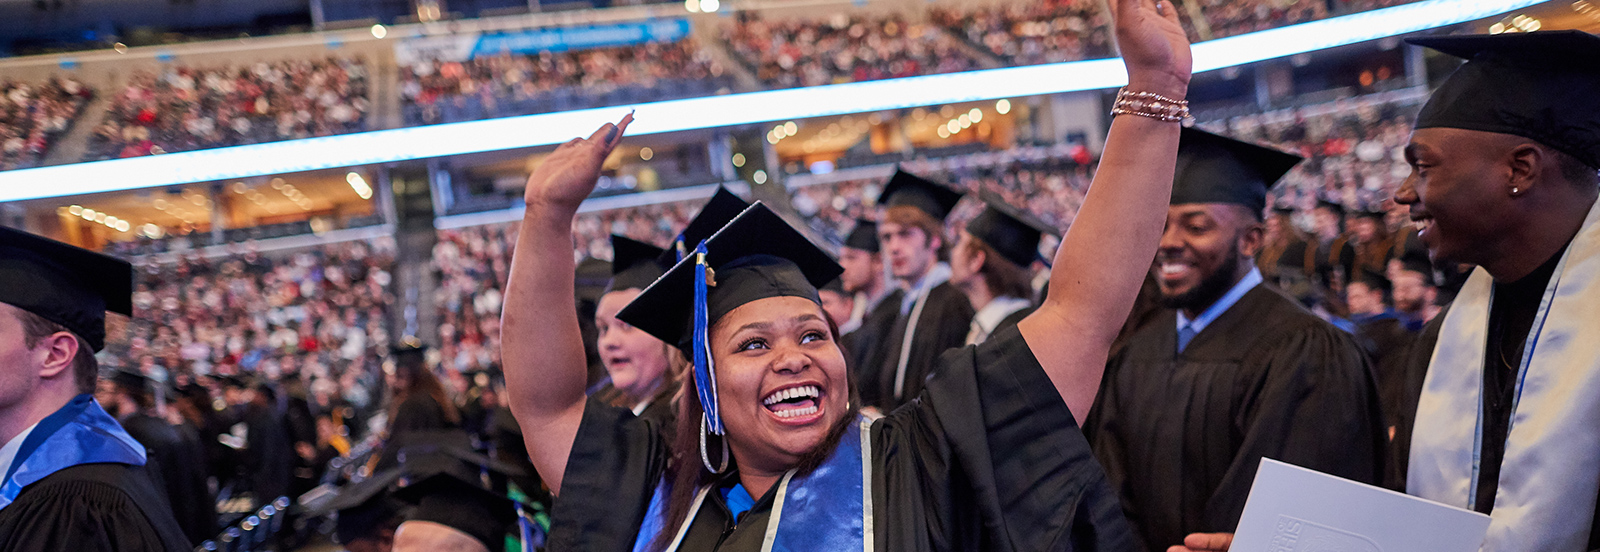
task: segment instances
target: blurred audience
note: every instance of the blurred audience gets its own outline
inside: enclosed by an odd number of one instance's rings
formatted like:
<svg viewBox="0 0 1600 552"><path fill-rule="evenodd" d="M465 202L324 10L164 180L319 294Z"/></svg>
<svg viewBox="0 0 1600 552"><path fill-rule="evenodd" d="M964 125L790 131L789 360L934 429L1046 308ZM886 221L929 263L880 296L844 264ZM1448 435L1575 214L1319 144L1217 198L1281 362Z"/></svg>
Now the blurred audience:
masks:
<svg viewBox="0 0 1600 552"><path fill-rule="evenodd" d="M355 59L329 58L320 60L292 60L213 68L172 65L158 73L142 72L134 74L128 84L112 98L104 121L94 130L86 157L91 160L117 158L314 137L366 130L365 116L369 109L367 65Z"/></svg>
<svg viewBox="0 0 1600 552"><path fill-rule="evenodd" d="M980 68L980 62L971 56L951 37L932 25L911 23L899 15L884 17L854 16L838 13L825 20L764 18L752 12L739 12L733 16L734 22L721 27L721 34L730 51L752 70L759 81L770 88L790 88L964 71Z"/></svg>
<svg viewBox="0 0 1600 552"><path fill-rule="evenodd" d="M36 85L8 80L0 81L0 171L37 166L57 138L68 130L81 109L93 96L93 91L74 78L57 76Z"/></svg>
<svg viewBox="0 0 1600 552"><path fill-rule="evenodd" d="M1109 20L1099 2L1088 0L1043 0L1036 2L977 7L962 11L931 7L931 19L957 35L995 55L1008 65L1028 65L1113 57L1114 52L1109 29Z"/></svg>

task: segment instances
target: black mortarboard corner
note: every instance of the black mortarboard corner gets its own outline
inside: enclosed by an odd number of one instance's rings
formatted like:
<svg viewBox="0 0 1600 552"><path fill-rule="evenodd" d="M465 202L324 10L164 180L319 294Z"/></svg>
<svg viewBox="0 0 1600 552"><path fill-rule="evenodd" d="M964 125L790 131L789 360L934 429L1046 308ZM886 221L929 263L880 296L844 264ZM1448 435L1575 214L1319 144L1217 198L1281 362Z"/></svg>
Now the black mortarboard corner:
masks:
<svg viewBox="0 0 1600 552"><path fill-rule="evenodd" d="M1296 209L1290 205L1278 204L1280 205L1274 205L1271 210L1274 214L1286 216L1291 216L1296 213Z"/></svg>
<svg viewBox="0 0 1600 552"><path fill-rule="evenodd" d="M918 208L937 220L942 221L947 217L961 199L963 194L944 186L897 168L881 192L877 201L879 205L888 207L901 206L909 206Z"/></svg>
<svg viewBox="0 0 1600 552"><path fill-rule="evenodd" d="M826 284L820 287L819 291L825 290L832 291L841 295L848 295L844 288L842 278L835 278Z"/></svg>
<svg viewBox="0 0 1600 552"><path fill-rule="evenodd" d="M1043 234L1057 234L1055 229L1027 213L1008 205L998 195L986 193L982 195L986 208L966 225L966 232L998 251L1005 260L1021 267L1027 267L1039 258L1039 244Z"/></svg>
<svg viewBox="0 0 1600 552"><path fill-rule="evenodd" d="M1425 253L1414 253L1409 251L1401 257L1401 266L1402 270L1415 272L1422 274L1426 282L1431 286L1437 285L1432 262Z"/></svg>
<svg viewBox="0 0 1600 552"><path fill-rule="evenodd" d="M390 490L404 474L403 470L396 468L377 473L368 479L347 485L339 490L335 496L326 502L307 511L308 517L319 517L336 511L338 515L335 526L335 538L339 544L349 544L356 540L373 537L387 525L395 524L403 508L391 495Z"/></svg>
<svg viewBox="0 0 1600 552"><path fill-rule="evenodd" d="M62 326L84 339L96 353L104 348L105 332L105 313L109 311L132 316L133 268L128 262L14 229L0 227L0 301L36 315Z"/></svg>
<svg viewBox="0 0 1600 552"><path fill-rule="evenodd" d="M147 393L151 391L153 387L152 380L140 373L127 370L113 370L109 375L109 379L112 383L129 391L141 393Z"/></svg>
<svg viewBox="0 0 1600 552"><path fill-rule="evenodd" d="M751 205L723 187L719 187L714 194L674 240L672 251L663 254L663 265L668 267L689 255L700 242L706 240Z"/></svg>
<svg viewBox="0 0 1600 552"><path fill-rule="evenodd" d="M758 201L707 240L619 312L617 317L684 351L694 361L694 376L710 432L724 434L715 398L714 367L705 343L709 326L739 306L761 299L786 296L801 297L820 304L817 289L842 274L842 267L766 206Z"/></svg>
<svg viewBox="0 0 1600 552"><path fill-rule="evenodd" d="M1414 128L1453 128L1513 135L1528 138L1568 154L1591 167L1600 167L1600 88L1600 37L1579 31L1548 31L1544 32L1410 38L1408 42L1468 60L1436 89L1418 115Z"/></svg>
<svg viewBox="0 0 1600 552"><path fill-rule="evenodd" d="M1386 219L1388 213L1380 207L1382 205L1374 204L1357 212L1355 216L1365 218L1374 218L1380 220L1380 221Z"/></svg>
<svg viewBox="0 0 1600 552"><path fill-rule="evenodd" d="M842 246L875 253L880 253L880 245L877 233L877 224L873 221L858 218L855 226L844 240Z"/></svg>
<svg viewBox="0 0 1600 552"><path fill-rule="evenodd" d="M613 251L612 270L612 278L606 292L630 289L642 289L647 287L663 274L667 267L661 260L667 250L644 242L617 235L611 235L611 242Z"/></svg>
<svg viewBox="0 0 1600 552"><path fill-rule="evenodd" d="M396 361L408 360L420 362L425 357L428 350L428 346L415 337L409 336L403 338L392 348L391 352Z"/></svg>
<svg viewBox="0 0 1600 552"><path fill-rule="evenodd" d="M1196 129L1184 127L1181 132L1175 176L1170 205L1214 203L1242 205L1258 216L1265 210L1268 190L1293 167L1302 161L1301 157Z"/></svg>
<svg viewBox="0 0 1600 552"><path fill-rule="evenodd" d="M484 475L487 470L504 471L503 465L474 454L445 448L429 451L404 450L405 460L401 468L407 475L401 482L402 487L394 493L396 499L417 505L407 521L428 521L451 527L473 537L492 551L503 549L507 533L519 519L518 504L503 494L491 490L485 486ZM483 462L462 460L470 456Z"/></svg>

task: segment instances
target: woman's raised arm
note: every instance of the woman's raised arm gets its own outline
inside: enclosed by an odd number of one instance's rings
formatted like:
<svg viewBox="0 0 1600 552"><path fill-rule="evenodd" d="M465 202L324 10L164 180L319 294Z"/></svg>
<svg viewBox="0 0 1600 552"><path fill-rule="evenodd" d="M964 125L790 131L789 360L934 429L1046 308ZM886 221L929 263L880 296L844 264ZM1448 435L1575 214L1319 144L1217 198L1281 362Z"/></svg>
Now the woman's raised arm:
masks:
<svg viewBox="0 0 1600 552"><path fill-rule="evenodd" d="M1047 301L1018 327L1074 416L1081 422L1094 401L1112 341L1128 315L1146 272L1150 269L1163 228L1173 181L1181 124L1135 115L1119 115L1113 119L1098 170L1082 207L1064 237L1053 266ZM1177 100L1185 99L1192 66L1189 45L1172 4L1164 0L1111 0L1116 38L1129 74L1128 92L1146 92Z"/></svg>
<svg viewBox="0 0 1600 552"><path fill-rule="evenodd" d="M525 194L526 208L512 259L502 313L502 358L510 408L523 431L531 460L553 492L558 492L584 409L587 368L575 305L572 221L580 204L594 189L602 166L632 119L631 113L616 124L607 123L587 139L575 139L559 147L530 175Z"/></svg>

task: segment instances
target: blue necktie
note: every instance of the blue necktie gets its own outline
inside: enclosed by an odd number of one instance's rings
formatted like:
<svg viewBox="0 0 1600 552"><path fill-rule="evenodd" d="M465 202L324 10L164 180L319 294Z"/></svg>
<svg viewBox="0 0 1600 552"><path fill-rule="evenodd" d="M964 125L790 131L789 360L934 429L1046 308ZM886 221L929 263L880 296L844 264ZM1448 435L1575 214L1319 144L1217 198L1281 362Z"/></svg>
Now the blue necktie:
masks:
<svg viewBox="0 0 1600 552"><path fill-rule="evenodd" d="M1195 336L1197 332L1193 327L1191 323L1190 325L1186 325L1179 329L1177 339L1177 348L1179 353L1183 352L1187 345Z"/></svg>

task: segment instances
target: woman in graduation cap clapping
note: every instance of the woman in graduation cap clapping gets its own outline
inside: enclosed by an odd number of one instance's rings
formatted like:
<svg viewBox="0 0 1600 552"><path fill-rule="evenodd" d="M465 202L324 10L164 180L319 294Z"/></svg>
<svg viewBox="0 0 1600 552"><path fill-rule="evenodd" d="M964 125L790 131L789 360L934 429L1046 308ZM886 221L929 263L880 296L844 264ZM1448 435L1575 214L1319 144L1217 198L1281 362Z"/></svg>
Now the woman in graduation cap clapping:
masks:
<svg viewBox="0 0 1600 552"><path fill-rule="evenodd" d="M571 224L577 208L596 183L600 166L620 140L632 117L559 147L532 175L503 316L508 400L528 440L530 456L558 496L549 545L550 550L1131 550L1135 544L1119 504L1076 424L1093 402L1110 347L1154 256L1167 208L1190 68L1189 47L1171 4L1150 0L1115 0L1116 30L1131 82L1120 97L1097 178L1057 256L1048 300L1032 315L981 344L946 353L919 398L877 420L860 416L834 330L823 314L815 289L837 275L840 267L762 204L752 206L686 256L619 313L618 318L680 348L693 364L680 398L677 437L669 444L648 421L584 397L584 360L573 302Z"/></svg>

